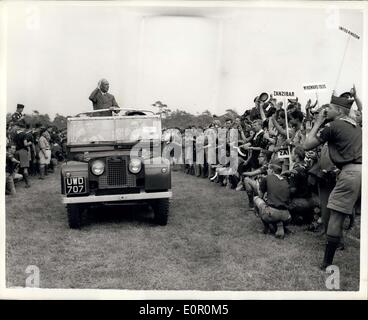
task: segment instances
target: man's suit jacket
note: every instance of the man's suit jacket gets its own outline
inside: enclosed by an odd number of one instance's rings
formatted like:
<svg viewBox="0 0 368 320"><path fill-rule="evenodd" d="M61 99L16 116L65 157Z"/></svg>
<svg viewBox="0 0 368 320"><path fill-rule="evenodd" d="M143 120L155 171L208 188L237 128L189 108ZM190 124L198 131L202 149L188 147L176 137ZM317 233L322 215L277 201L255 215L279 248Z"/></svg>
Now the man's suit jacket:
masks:
<svg viewBox="0 0 368 320"><path fill-rule="evenodd" d="M103 94L100 89L96 88L91 94L88 99L91 100L93 104L93 108L94 110L107 109L111 107L119 107L113 95L109 93L107 93Z"/></svg>

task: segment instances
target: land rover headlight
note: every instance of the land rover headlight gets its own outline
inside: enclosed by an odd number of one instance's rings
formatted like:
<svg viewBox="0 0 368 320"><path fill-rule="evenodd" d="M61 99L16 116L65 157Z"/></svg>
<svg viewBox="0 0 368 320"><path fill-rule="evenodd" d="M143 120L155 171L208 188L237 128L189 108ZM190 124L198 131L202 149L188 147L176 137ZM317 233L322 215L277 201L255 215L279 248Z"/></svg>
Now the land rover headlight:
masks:
<svg viewBox="0 0 368 320"><path fill-rule="evenodd" d="M105 169L105 165L104 161L100 160L94 160L91 165L91 170L94 175L98 176L102 175Z"/></svg>
<svg viewBox="0 0 368 320"><path fill-rule="evenodd" d="M131 173L136 174L140 172L142 167L142 165L141 160L134 158L136 159L131 159L129 163L129 170Z"/></svg>

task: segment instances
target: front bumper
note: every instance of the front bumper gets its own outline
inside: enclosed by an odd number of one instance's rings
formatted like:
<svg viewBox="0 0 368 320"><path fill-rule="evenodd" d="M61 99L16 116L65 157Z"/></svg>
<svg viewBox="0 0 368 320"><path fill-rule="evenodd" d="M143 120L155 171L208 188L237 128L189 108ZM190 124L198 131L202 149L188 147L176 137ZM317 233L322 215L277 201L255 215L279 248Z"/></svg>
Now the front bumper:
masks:
<svg viewBox="0 0 368 320"><path fill-rule="evenodd" d="M61 201L65 204L91 203L104 202L127 201L142 200L146 200L166 198L172 198L172 191L167 191L165 192L153 192L151 193L143 192L131 194L104 195L98 196L93 195L77 197L67 197L63 196Z"/></svg>

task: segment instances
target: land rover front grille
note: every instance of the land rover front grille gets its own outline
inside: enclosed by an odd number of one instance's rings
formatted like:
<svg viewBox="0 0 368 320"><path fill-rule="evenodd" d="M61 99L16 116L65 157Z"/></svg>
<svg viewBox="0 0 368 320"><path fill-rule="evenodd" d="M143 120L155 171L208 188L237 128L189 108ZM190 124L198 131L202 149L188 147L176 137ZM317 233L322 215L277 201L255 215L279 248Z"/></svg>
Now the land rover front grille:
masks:
<svg viewBox="0 0 368 320"><path fill-rule="evenodd" d="M120 158L109 159L107 160L104 174L99 178L99 188L103 189L104 188L115 188L132 187L136 187L136 177L128 171L128 157L118 157Z"/></svg>
<svg viewBox="0 0 368 320"><path fill-rule="evenodd" d="M111 186L114 185L126 185L127 183L126 160L124 159L120 161L108 161L107 184Z"/></svg>

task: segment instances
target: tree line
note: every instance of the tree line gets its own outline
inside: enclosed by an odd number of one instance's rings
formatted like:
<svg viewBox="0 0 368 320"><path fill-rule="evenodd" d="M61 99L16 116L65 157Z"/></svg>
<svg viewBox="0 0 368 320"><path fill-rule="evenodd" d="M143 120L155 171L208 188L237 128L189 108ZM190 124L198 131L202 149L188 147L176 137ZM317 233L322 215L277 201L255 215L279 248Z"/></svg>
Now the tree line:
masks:
<svg viewBox="0 0 368 320"><path fill-rule="evenodd" d="M190 126L203 127L207 127L216 118L222 121L227 117L238 117L237 112L231 109L226 110L226 113L220 116L214 115L210 111L206 110L201 113L194 114L178 109L170 112L161 113L162 119L162 128L177 128L184 129ZM43 126L43 127L54 126L60 130L66 129L67 125L67 119L71 116L64 116L57 113L52 121L48 114L42 114L35 110L30 114L25 114L24 117L25 122L32 128ZM11 119L11 113L7 113L7 124ZM156 113L160 115L160 112Z"/></svg>
<svg viewBox="0 0 368 320"><path fill-rule="evenodd" d="M68 117L61 115L57 113L56 114L53 120L51 120L50 116L47 114L42 114L37 111L37 110L33 110L32 114L24 114L24 119L25 123L29 124L31 128L34 128L42 126L43 127L54 126L58 128L59 130L63 130L66 129L67 125L67 119L69 116ZM6 119L7 123L9 123L11 119L12 113L7 113Z"/></svg>

